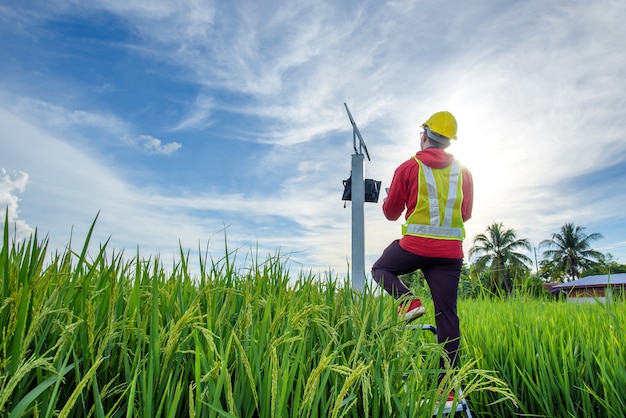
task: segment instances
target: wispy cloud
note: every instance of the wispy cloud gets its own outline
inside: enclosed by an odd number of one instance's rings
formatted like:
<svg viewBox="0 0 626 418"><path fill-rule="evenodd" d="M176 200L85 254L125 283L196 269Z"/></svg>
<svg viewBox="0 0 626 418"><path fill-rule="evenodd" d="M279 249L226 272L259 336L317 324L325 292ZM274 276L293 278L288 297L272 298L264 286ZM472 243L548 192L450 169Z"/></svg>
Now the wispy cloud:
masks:
<svg viewBox="0 0 626 418"><path fill-rule="evenodd" d="M172 129L173 131L186 130L203 130L208 128L212 125L211 114L215 107L214 99L209 96L202 94L198 95L190 106L188 112L178 124Z"/></svg>
<svg viewBox="0 0 626 418"><path fill-rule="evenodd" d="M79 128L88 128L103 129L109 132L122 132L129 129L129 124L118 117L105 111L101 112L91 111L84 109L69 108L65 106L29 96L20 96L0 91L0 99L5 103L12 103L13 105L7 109L15 114L26 115L30 120L38 122L43 126L53 131L66 131Z"/></svg>

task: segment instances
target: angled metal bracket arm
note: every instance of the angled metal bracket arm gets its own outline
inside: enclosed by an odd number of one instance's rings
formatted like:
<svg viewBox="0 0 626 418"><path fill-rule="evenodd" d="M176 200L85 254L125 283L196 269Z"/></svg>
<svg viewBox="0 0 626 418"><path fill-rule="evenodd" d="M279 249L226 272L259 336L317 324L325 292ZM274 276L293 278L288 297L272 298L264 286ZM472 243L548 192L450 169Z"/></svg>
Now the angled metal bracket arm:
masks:
<svg viewBox="0 0 626 418"><path fill-rule="evenodd" d="M356 124L352 116L346 103L344 102L345 107L351 123L353 127L353 147L356 154L363 154L363 150L367 157L368 161L371 161L366 145ZM359 142L359 147L357 150L357 145L356 140L358 136Z"/></svg>

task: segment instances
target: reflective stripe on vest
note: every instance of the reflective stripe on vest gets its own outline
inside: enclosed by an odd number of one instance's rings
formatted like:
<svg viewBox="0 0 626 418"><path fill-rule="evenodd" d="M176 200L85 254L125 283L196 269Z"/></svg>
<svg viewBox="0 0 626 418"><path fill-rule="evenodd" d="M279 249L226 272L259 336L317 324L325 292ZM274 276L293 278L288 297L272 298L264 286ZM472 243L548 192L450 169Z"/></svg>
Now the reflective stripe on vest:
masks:
<svg viewBox="0 0 626 418"><path fill-rule="evenodd" d="M463 229L461 228L446 227L415 224L406 224L405 230L405 234L424 235L447 237L453 238L454 237L463 238Z"/></svg>
<svg viewBox="0 0 626 418"><path fill-rule="evenodd" d="M414 216L413 212L408 220L408 224L403 225L403 235L407 234L435 238L457 240L462 240L465 235L460 213L456 213L457 219L457 223L453 226L454 209L457 203L457 199L462 196L462 192L458 190L461 177L461 166L455 159L450 166L448 189L443 216L443 220L440 219L440 211L439 200L435 178L432 168L423 163L414 157L418 163L423 174L426 184L426 196L418 190L418 200L416 203L416 212L420 197L427 197L429 210L429 224L414 223L410 222Z"/></svg>

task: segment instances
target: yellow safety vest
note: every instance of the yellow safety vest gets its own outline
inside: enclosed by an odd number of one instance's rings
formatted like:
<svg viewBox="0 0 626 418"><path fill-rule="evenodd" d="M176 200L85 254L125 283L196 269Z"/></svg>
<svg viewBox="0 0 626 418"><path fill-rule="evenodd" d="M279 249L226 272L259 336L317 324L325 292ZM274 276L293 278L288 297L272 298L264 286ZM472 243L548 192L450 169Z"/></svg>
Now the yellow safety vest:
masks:
<svg viewBox="0 0 626 418"><path fill-rule="evenodd" d="M408 235L447 240L463 240L465 236L461 207L463 199L461 166L455 159L449 167L441 169L433 169L422 162L414 156L419 166L417 203L414 210L408 218L406 223L402 225L402 235Z"/></svg>

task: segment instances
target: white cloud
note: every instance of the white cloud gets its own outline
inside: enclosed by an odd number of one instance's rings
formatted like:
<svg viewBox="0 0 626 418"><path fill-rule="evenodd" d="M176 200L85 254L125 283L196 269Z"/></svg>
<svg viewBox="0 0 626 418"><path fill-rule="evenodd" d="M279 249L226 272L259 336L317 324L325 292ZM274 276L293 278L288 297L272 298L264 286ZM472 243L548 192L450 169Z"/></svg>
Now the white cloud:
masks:
<svg viewBox="0 0 626 418"><path fill-rule="evenodd" d="M102 208L103 229L132 241L171 243L180 238L187 246L229 224L228 237L239 242L261 240L271 246L307 249L307 260L343 267L350 248L350 208L343 209L341 181L349 176L352 133L342 102L347 102L366 140L373 161L366 163L366 177L389 182L394 168L416 151L418 126L435 110L450 109L459 119L459 141L450 149L474 174L476 193L474 217L468 224L467 249L473 236L499 220L536 243L567 221L576 220L580 224L621 213L619 197L589 199L590 191L583 181L577 191L563 190L563 182L626 160L626 120L623 116L626 62L622 46L626 33L624 4L613 1L594 3L575 1L546 2L537 0L518 3L476 2L470 8L463 2L451 2L444 12L433 2L289 2L149 2L101 1L95 6L121 16L131 32L141 34L133 52L178 67L181 76L199 91L173 129L179 133L212 129L219 113L243 114L259 120L259 126L236 126L244 140L274 145L255 157L257 175L287 171L293 176L279 179L273 192L241 190L231 194L176 192L132 185L114 168L80 148L67 147L61 132L76 127L101 128L107 137L128 138L155 153L173 154L181 147L179 142L164 143L161 134L138 136L130 131L147 131L106 112L78 109L68 112L65 104L4 100L18 105L19 114L49 121L46 134L21 126L42 141L30 145L64 164L40 161L39 168L18 168L28 172L38 192L82 223ZM366 204L366 252L370 261L398 234L399 224L385 221L377 204ZM254 231L246 223L249 217L267 222ZM273 228L277 219L299 229L297 235L288 228ZM49 213L43 223L53 225ZM62 2L69 11L74 2Z"/></svg>
<svg viewBox="0 0 626 418"><path fill-rule="evenodd" d="M161 140L153 137L149 135L139 135L139 141L142 145L142 147L150 153L165 155L171 155L183 146L179 143L175 142L171 142L163 144Z"/></svg>
<svg viewBox="0 0 626 418"><path fill-rule="evenodd" d="M12 173L8 173L4 168L0 168L0 222L3 226L7 220L7 214L10 228L10 234L15 236L16 239L20 240L28 237L34 230L23 220L19 218L19 199L15 192L20 193L24 193L29 178L27 173L19 171Z"/></svg>

